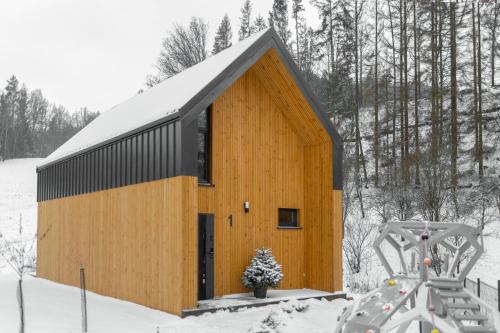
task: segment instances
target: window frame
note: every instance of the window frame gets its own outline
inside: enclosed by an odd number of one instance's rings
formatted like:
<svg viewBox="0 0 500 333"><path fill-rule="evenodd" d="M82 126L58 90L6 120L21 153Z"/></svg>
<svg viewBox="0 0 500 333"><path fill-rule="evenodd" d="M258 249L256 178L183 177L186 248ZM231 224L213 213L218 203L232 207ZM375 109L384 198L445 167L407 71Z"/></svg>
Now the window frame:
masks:
<svg viewBox="0 0 500 333"><path fill-rule="evenodd" d="M282 207L278 208L278 221L277 228L280 229L302 229L300 222L300 210L296 208L280 208ZM295 221L295 225L281 225L280 216L281 211L285 211L291 213L292 218L292 222Z"/></svg>
<svg viewBox="0 0 500 333"><path fill-rule="evenodd" d="M197 120L197 149L198 147L197 154L198 180L198 185L212 185L212 167L211 169L212 155L212 105L211 105L201 112L206 112L206 128L200 128L199 123L199 117ZM205 176L201 177L201 173L199 167L199 156L200 152L199 147L200 141L199 143L198 137L200 133L203 133L205 140L205 150L204 154L205 158L205 166L204 175ZM202 114L200 113L198 117Z"/></svg>

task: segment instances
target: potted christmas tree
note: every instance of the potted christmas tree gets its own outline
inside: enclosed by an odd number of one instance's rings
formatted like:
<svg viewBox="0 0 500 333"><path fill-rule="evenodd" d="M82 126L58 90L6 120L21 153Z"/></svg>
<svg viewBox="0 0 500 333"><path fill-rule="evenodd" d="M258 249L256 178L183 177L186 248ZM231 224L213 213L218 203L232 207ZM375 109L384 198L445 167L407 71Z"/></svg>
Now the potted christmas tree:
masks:
<svg viewBox="0 0 500 333"><path fill-rule="evenodd" d="M270 249L261 248L256 250L256 254L252 260L250 265L248 266L243 274L242 279L243 284L246 288L254 290L254 296L261 299L266 298L267 290L268 287L274 288L278 287L283 277L281 269L281 265L277 263Z"/></svg>

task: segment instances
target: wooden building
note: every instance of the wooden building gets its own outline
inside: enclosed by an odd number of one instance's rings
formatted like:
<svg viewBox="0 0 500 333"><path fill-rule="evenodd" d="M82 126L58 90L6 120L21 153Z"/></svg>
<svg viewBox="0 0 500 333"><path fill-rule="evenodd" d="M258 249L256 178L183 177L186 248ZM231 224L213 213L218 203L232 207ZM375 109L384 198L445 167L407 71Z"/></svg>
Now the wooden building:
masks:
<svg viewBox="0 0 500 333"><path fill-rule="evenodd" d="M281 288L309 288L327 291L342 290L342 140L299 73L285 47L273 31L265 30L103 113L38 165L38 276L69 285L79 286L79 266L84 265L88 290L177 314L183 309L196 308L198 300L244 291L240 276L258 247L270 247L283 268L284 276Z"/></svg>

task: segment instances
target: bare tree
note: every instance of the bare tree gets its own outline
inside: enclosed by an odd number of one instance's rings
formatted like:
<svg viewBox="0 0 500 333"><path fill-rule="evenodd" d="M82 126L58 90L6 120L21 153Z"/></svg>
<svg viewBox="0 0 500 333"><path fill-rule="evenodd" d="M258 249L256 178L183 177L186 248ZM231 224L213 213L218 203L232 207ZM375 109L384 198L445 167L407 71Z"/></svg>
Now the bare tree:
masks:
<svg viewBox="0 0 500 333"><path fill-rule="evenodd" d="M26 274L35 270L36 264L36 257L34 247L36 237L26 237L24 234L22 219L22 215L19 216L18 229L17 237L12 239L7 239L0 233L0 254L18 276L19 277L17 294L20 312L20 333L24 333L25 324L24 307L24 296L22 287L23 279Z"/></svg>
<svg viewBox="0 0 500 333"><path fill-rule="evenodd" d="M158 72L156 76L148 76L146 84L149 86L153 86L166 79L206 59L208 54L207 48L208 30L208 24L204 22L201 18L197 18L193 17L187 27L176 24L174 24L172 31L168 32L167 37L162 42L162 49L158 58L156 67Z"/></svg>
<svg viewBox="0 0 500 333"><path fill-rule="evenodd" d="M363 265L370 259L372 252L370 244L371 244L373 232L376 226L365 219L355 220L351 218L345 222L345 229L346 229L343 246L345 257L350 269L351 273L357 273L361 272Z"/></svg>

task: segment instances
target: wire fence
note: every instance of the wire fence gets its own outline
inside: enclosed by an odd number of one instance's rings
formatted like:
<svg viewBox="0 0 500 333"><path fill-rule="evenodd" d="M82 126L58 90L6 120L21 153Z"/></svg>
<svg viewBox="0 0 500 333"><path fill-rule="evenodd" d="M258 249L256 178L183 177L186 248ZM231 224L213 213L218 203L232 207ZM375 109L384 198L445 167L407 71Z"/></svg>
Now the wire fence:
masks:
<svg viewBox="0 0 500 333"><path fill-rule="evenodd" d="M482 282L479 278L475 281L471 279L467 278L464 281L464 287L476 295L482 300L500 311L500 279L497 283L497 287L494 287L486 283Z"/></svg>

